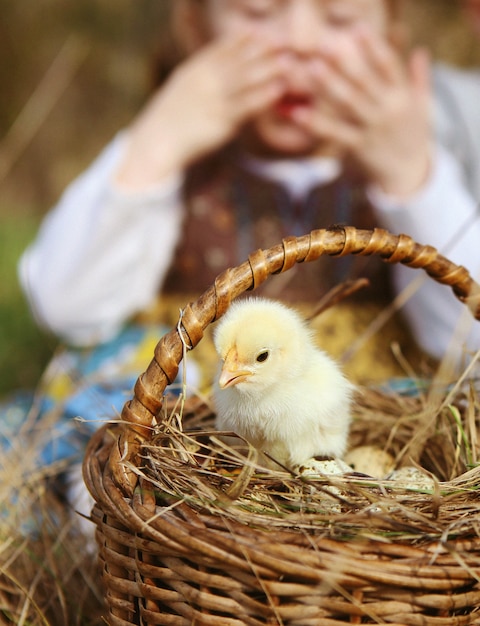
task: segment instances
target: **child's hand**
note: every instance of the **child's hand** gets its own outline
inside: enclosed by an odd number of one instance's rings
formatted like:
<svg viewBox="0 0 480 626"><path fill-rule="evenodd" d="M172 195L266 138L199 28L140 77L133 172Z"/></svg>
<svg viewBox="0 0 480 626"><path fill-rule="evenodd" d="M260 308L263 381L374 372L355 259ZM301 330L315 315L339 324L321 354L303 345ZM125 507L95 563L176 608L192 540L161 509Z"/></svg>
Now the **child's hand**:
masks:
<svg viewBox="0 0 480 626"><path fill-rule="evenodd" d="M430 165L431 134L430 113L429 62L422 50L413 54L407 68L400 57L384 40L363 31L357 34L353 43L341 42L337 46L324 50L312 64L312 72L316 86L318 103L313 113L302 111L296 112L297 121L303 124L323 140L330 142L351 156L362 168L371 182L380 186L385 192L393 195L406 196L418 190L427 178Z"/></svg>
<svg viewBox="0 0 480 626"><path fill-rule="evenodd" d="M119 183L133 188L157 182L169 174L183 169L193 161L228 142L246 120L268 107L280 97L284 88L282 76L285 72L279 45L265 38L249 34L241 34L236 39L218 40L206 46L178 67L167 82L157 93L132 127L129 152L117 175Z"/></svg>

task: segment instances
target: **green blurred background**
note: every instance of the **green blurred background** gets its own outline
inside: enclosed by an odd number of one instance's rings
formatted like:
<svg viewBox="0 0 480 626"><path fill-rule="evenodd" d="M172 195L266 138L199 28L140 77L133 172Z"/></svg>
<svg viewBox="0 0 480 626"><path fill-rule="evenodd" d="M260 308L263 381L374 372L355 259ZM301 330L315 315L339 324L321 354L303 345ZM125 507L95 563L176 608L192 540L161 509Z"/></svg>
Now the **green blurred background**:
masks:
<svg viewBox="0 0 480 626"><path fill-rule="evenodd" d="M2 0L0 26L0 79L2 84L0 103L0 311L0 397L12 389L33 386L56 346L56 340L40 332L35 326L17 283L16 264L22 251L34 235L43 214L53 205L68 182L81 172L118 129L128 123L147 96L151 87L151 60L164 29L167 0ZM412 27L412 41L426 43L435 58L465 66L480 64L480 42L473 37L454 0L411 0L406 10Z"/></svg>

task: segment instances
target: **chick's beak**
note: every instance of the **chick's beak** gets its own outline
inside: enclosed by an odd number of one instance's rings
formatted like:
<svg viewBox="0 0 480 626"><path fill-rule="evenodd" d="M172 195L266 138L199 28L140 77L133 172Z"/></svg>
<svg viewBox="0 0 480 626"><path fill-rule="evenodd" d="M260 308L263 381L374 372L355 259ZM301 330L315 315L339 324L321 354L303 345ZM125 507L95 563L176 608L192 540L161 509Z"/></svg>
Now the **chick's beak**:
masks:
<svg viewBox="0 0 480 626"><path fill-rule="evenodd" d="M218 381L220 388L224 389L235 385L246 380L252 373L250 370L246 369L244 365L239 359L238 354L235 348L232 348L227 354Z"/></svg>

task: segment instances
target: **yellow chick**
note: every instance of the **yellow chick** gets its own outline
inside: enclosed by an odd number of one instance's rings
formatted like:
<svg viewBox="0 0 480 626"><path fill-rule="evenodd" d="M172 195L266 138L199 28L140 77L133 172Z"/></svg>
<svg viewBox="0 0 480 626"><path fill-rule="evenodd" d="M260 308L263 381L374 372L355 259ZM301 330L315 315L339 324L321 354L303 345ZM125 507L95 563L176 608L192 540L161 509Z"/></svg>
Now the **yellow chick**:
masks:
<svg viewBox="0 0 480 626"><path fill-rule="evenodd" d="M335 362L315 345L312 332L299 314L279 302L260 298L253 298L235 302L219 322L214 334L215 349L223 362L213 388L217 415L216 426L218 430L232 431L246 439L261 452L266 452L277 461L292 469L303 466L317 456L341 457L345 451L350 421L350 405L354 387L344 376ZM280 469L265 456L262 460L266 465Z"/></svg>

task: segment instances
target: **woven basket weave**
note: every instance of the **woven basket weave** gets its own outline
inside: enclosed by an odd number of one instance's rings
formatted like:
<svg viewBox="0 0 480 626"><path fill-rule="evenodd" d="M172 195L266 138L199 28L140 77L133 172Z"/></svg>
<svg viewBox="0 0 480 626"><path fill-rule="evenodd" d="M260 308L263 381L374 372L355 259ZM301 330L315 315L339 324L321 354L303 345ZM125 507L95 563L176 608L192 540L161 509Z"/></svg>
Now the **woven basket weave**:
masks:
<svg viewBox="0 0 480 626"><path fill-rule="evenodd" d="M456 297L468 305L476 319L480 319L480 288L465 270L439 255L433 247L419 245L406 235L395 236L383 230L365 231L349 227L315 231L300 238L290 237L270 249L254 252L244 264L223 273L197 301L186 306L177 327L161 339L149 366L136 382L134 398L124 406L121 423L101 428L91 439L84 462L84 479L96 502L93 512L108 608L107 622L113 626L142 625L239 625L282 624L292 626L356 624L449 625L480 624L480 497L480 468L471 470L434 494L392 506L392 521L384 510L381 517L369 506L344 507L350 493L359 494L355 477L336 479L345 497L340 508L323 514L321 527L308 528L309 513L303 513L301 529L264 524L244 509L235 514L233 490L219 505L187 493L189 477L199 470L189 459L188 445L194 440L175 436L163 407L165 390L175 378L186 348L196 347L208 325L222 316L234 298L264 282L271 275L289 270L297 263L314 261L322 255L337 257L348 254L377 255L383 260L425 270L436 281L451 286ZM455 499L462 485L468 485L468 520L456 531L441 526L441 506L462 506ZM168 484L168 497L144 471L148 452L154 441L161 441L166 470L160 472L160 484ZM183 431L212 424L201 402L192 401L184 406ZM217 501L225 482L223 475L209 477ZM410 506L408 521L399 521L398 509ZM362 498L368 502L369 484L361 486ZM384 535L373 532L380 523ZM249 497L243 483L242 497Z"/></svg>

